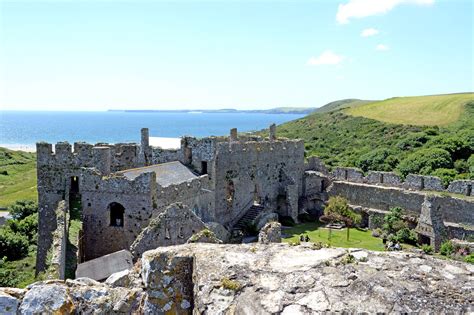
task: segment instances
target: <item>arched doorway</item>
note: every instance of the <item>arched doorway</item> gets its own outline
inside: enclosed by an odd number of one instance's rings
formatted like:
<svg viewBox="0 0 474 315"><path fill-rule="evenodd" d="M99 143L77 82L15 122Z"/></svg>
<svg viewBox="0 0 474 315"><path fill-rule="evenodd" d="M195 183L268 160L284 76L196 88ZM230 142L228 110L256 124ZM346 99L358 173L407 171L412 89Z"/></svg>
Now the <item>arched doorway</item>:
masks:
<svg viewBox="0 0 474 315"><path fill-rule="evenodd" d="M121 204L116 202L109 203L108 210L110 214L110 226L121 227L125 226L124 225L124 212L125 208Z"/></svg>

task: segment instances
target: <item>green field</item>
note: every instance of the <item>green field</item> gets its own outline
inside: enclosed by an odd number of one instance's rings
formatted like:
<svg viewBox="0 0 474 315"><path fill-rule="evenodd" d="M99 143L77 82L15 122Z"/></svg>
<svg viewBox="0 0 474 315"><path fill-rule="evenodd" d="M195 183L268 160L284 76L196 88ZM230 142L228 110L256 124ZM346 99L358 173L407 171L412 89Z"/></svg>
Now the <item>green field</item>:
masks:
<svg viewBox="0 0 474 315"><path fill-rule="evenodd" d="M306 234L310 237L310 242L321 242L335 247L352 248L362 248L377 251L384 251L384 246L380 238L376 238L371 235L371 231L365 231L354 228L350 230L350 237L348 242L346 239L346 229L336 230L333 229L331 233L331 238L329 241L329 229L324 228L323 229L319 223L310 222L312 223L303 223L290 228L282 230L282 234L289 236L283 239L283 241L288 243L298 241L301 234Z"/></svg>
<svg viewBox="0 0 474 315"><path fill-rule="evenodd" d="M24 199L37 200L36 176L36 154L20 151L14 151L3 148L0 148L0 207L6 207L18 200Z"/></svg>
<svg viewBox="0 0 474 315"><path fill-rule="evenodd" d="M353 116L359 116L396 124L403 124L433 126L445 126L458 121L461 116L465 111L465 105L470 101L474 101L474 93L466 93L462 94L435 95L429 96L407 97L397 97L378 102L374 102L360 106L352 106L344 111Z"/></svg>
<svg viewBox="0 0 474 315"><path fill-rule="evenodd" d="M278 136L293 139L303 139L305 143L305 156L318 156L331 168L337 166L361 168L365 173L370 170L383 171L395 171L404 176L409 173L438 176L442 178L445 184L454 179L474 179L474 102L472 94L462 94L407 98L395 98L380 102L363 101L350 99L330 103L320 109L321 112L316 112L305 117L277 126ZM379 106L392 108L399 104L401 109L405 107L409 99L416 99L420 105L417 114L412 113L413 117L406 116L403 110L398 114L386 114L393 120L408 119L423 120L444 117L442 113L453 112L447 116L457 117L455 121L447 125L444 121L441 126L412 125L403 123L391 123L360 116L348 115L352 111L362 111L368 115L372 112L377 113L375 109ZM437 116L432 114L434 108L440 108ZM267 130L257 133L266 136ZM458 101L447 102L450 98Z"/></svg>

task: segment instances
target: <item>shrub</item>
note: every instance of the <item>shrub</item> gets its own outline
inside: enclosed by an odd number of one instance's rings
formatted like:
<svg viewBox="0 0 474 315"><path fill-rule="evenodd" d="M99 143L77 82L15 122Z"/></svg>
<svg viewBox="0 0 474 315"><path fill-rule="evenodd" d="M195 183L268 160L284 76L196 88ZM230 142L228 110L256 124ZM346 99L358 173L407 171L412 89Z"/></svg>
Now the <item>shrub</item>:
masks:
<svg viewBox="0 0 474 315"><path fill-rule="evenodd" d="M474 135L467 133L461 133L457 135L445 136L439 136L435 138L431 143L430 141L430 146L434 146L438 148L444 149L450 153L453 160L467 158L471 154L472 150L470 143L469 144L470 138Z"/></svg>
<svg viewBox="0 0 474 315"><path fill-rule="evenodd" d="M425 254L431 255L433 253L433 249L430 245L424 244L421 248Z"/></svg>
<svg viewBox="0 0 474 315"><path fill-rule="evenodd" d="M7 225L9 229L13 232L27 237L30 243L36 243L37 234L38 228L38 215L39 214L35 213L28 216L21 220L12 219L7 221Z"/></svg>
<svg viewBox="0 0 474 315"><path fill-rule="evenodd" d="M0 257L7 257L8 260L17 260L27 256L29 244L28 240L26 236L20 235L15 233L9 229L4 228L0 230Z"/></svg>
<svg viewBox="0 0 474 315"><path fill-rule="evenodd" d="M375 237L381 237L383 233L382 229L378 228L372 231L372 236Z"/></svg>
<svg viewBox="0 0 474 315"><path fill-rule="evenodd" d="M474 154L471 154L471 155L467 161L468 166L469 168L469 172L472 174L474 174Z"/></svg>
<svg viewBox="0 0 474 315"><path fill-rule="evenodd" d="M448 240L441 244L440 250L440 254L445 256L449 256L453 254L454 252L454 246L452 242Z"/></svg>
<svg viewBox="0 0 474 315"><path fill-rule="evenodd" d="M467 161L465 160L459 159L461 160L456 160L454 163L454 167L458 173L468 173L469 171L469 165Z"/></svg>
<svg viewBox="0 0 474 315"><path fill-rule="evenodd" d="M457 171L453 169L440 168L431 173L431 175L439 177L441 179L444 186L447 187L452 180L454 180L457 174Z"/></svg>
<svg viewBox="0 0 474 315"><path fill-rule="evenodd" d="M435 170L439 168L452 168L452 161L451 156L449 152L443 149L437 148L431 148L427 149L423 148L409 155L403 160L400 163L397 168L403 176L405 176L411 173L430 174Z"/></svg>
<svg viewBox="0 0 474 315"><path fill-rule="evenodd" d="M408 150L419 147L423 146L428 140L427 134L424 132L417 132L409 135L408 136L397 143L397 147L402 150Z"/></svg>
<svg viewBox="0 0 474 315"><path fill-rule="evenodd" d="M370 170L383 171L391 171L396 165L398 161L391 156L391 152L385 148L381 148L369 152L361 156L356 162L356 166L360 168L365 172Z"/></svg>
<svg viewBox="0 0 474 315"><path fill-rule="evenodd" d="M470 253L472 254L467 255L464 259L465 262L469 263L474 264L474 253Z"/></svg>
<svg viewBox="0 0 474 315"><path fill-rule="evenodd" d="M397 231L396 235L395 236L395 241L402 243L413 244L413 245L417 243L417 236L415 232L405 227Z"/></svg>
<svg viewBox="0 0 474 315"><path fill-rule="evenodd" d="M12 219L16 219L20 220L26 218L26 217L38 212L38 206L35 201L27 200L19 200L21 201L17 201L12 205L8 208L10 215L14 218Z"/></svg>
<svg viewBox="0 0 474 315"><path fill-rule="evenodd" d="M400 230L407 227L406 226L406 225L402 219L402 213L403 209L399 207L394 207L390 209L390 213L386 214L383 219L384 223L382 227L383 231L387 233L388 234L394 234Z"/></svg>

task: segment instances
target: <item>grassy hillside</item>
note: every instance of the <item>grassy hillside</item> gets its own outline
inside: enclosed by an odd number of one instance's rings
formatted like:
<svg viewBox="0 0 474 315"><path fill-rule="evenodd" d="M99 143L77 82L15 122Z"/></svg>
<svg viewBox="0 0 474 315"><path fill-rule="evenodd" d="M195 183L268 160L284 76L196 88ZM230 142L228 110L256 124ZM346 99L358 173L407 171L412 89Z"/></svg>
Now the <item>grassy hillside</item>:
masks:
<svg viewBox="0 0 474 315"><path fill-rule="evenodd" d="M331 102L323 106L316 109L315 112L322 113L328 112L345 108L360 106L374 102L374 101L367 100L353 99L346 99L342 100Z"/></svg>
<svg viewBox="0 0 474 315"><path fill-rule="evenodd" d="M3 148L0 148L0 207L6 207L14 203L14 201L22 199L37 200L36 179L36 154L19 151L14 151Z"/></svg>
<svg viewBox="0 0 474 315"><path fill-rule="evenodd" d="M369 103L361 106L353 106L347 109L346 113L353 116L358 116L375 119L381 121L389 123L434 126L446 126L459 120L464 110L466 102L474 101L474 93L465 93L463 94L433 95L431 96L407 97L396 97L382 101Z"/></svg>
<svg viewBox="0 0 474 315"><path fill-rule="evenodd" d="M377 104L384 106L386 101L392 109L396 107L395 99L402 99L400 107L407 106L407 98L399 98L323 113L314 113L303 118L277 126L279 136L304 139L305 143L307 156L314 155L320 156L329 166L341 166L358 167L366 170L396 171L403 175L410 173L416 173L436 175L441 177L447 182L455 178L474 178L474 101L467 101L471 99L464 94L457 95L434 97L428 97L421 103L422 97L415 98L419 108L428 108L427 113L418 112L415 117L406 117L415 121L428 120L434 121L449 111L460 112L457 119L449 124L443 123L439 126L430 126L388 123L381 121L358 116L348 115L347 112L363 109L366 114L370 115L367 106L376 112ZM433 116L433 108L440 108L438 118L424 116ZM394 120L398 120L397 116L392 118ZM442 97L446 102L441 102Z"/></svg>

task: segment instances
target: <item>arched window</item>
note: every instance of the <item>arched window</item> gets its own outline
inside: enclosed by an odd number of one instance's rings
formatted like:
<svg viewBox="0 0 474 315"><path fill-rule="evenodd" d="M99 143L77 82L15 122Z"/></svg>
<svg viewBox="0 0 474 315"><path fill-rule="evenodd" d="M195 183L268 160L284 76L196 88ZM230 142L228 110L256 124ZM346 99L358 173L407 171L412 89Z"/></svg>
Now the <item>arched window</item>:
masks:
<svg viewBox="0 0 474 315"><path fill-rule="evenodd" d="M110 226L123 227L124 225L124 212L125 208L121 204L116 202L113 202L109 204L108 209L110 213Z"/></svg>

